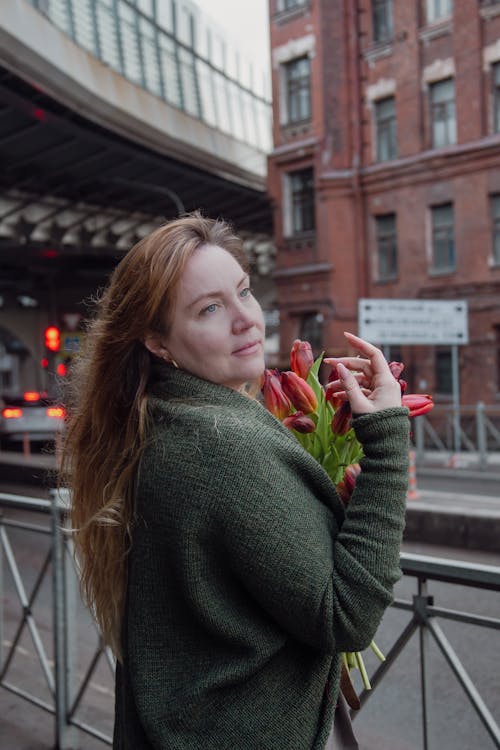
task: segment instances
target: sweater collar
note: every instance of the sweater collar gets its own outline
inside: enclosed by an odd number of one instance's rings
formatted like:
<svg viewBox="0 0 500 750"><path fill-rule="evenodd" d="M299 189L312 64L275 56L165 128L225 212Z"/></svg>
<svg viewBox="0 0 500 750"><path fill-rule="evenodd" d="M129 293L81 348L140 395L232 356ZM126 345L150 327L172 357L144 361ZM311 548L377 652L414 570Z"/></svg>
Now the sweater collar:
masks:
<svg viewBox="0 0 500 750"><path fill-rule="evenodd" d="M197 401L204 403L230 405L240 408L250 404L261 407L258 401L229 387L211 382L198 377L193 374L162 361L155 361L152 366L148 390L149 395L160 397L164 399Z"/></svg>

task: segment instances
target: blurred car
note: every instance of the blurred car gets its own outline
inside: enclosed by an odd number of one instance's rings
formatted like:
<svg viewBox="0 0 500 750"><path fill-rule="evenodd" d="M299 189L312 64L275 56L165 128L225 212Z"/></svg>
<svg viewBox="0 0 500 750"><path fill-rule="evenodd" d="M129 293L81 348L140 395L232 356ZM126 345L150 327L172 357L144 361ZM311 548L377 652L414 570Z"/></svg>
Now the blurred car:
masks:
<svg viewBox="0 0 500 750"><path fill-rule="evenodd" d="M49 398L45 393L36 391L28 391L18 397L7 395L2 396L3 403L0 413L0 445L5 447L28 440L30 442L45 442L55 440L56 436L62 431L64 426L65 410L60 404Z"/></svg>

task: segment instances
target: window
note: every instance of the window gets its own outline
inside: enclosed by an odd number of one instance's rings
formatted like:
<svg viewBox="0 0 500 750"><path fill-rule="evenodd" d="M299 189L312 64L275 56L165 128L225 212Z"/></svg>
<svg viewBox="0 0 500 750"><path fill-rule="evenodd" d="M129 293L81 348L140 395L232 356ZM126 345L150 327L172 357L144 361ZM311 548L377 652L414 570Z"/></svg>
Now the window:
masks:
<svg viewBox="0 0 500 750"><path fill-rule="evenodd" d="M308 168L295 172L289 174L290 185L291 225L291 229L293 235L309 231L313 231L315 227L314 208L314 177L312 168Z"/></svg>
<svg viewBox="0 0 500 750"><path fill-rule="evenodd" d="M392 212L391 214L376 216L376 233L377 255L377 272L379 280L386 280L396 278L398 273L397 252L396 215Z"/></svg>
<svg viewBox="0 0 500 750"><path fill-rule="evenodd" d="M452 0L427 0L427 22L430 23L442 19L450 17L453 11L453 4Z"/></svg>
<svg viewBox="0 0 500 750"><path fill-rule="evenodd" d="M396 122L395 101L394 96L375 102L376 135L377 161L384 161L392 159L397 156L397 143Z"/></svg>
<svg viewBox="0 0 500 750"><path fill-rule="evenodd" d="M287 123L294 123L309 120L311 115L310 88L310 62L308 57L303 57L285 64L286 105L287 109Z"/></svg>
<svg viewBox="0 0 500 750"><path fill-rule="evenodd" d="M430 89L431 118L432 124L432 144L434 148L456 143L456 130L455 109L454 82L451 78L431 84Z"/></svg>
<svg viewBox="0 0 500 750"><path fill-rule="evenodd" d="M391 41L393 33L392 0L372 0L373 35L374 42L380 42Z"/></svg>
<svg viewBox="0 0 500 750"><path fill-rule="evenodd" d="M307 2L307 0L282 0L282 2L278 5L282 6L281 10L289 10L305 5Z"/></svg>
<svg viewBox="0 0 500 750"><path fill-rule="evenodd" d="M491 198L491 204L492 238L493 259L494 263L500 265L500 195L493 195Z"/></svg>
<svg viewBox="0 0 500 750"><path fill-rule="evenodd" d="M275 12L278 13L302 7L308 4L308 0L276 0Z"/></svg>
<svg viewBox="0 0 500 750"><path fill-rule="evenodd" d="M435 391L440 394L452 394L452 357L450 349L441 349L437 348L435 354Z"/></svg>
<svg viewBox="0 0 500 750"><path fill-rule="evenodd" d="M500 132L500 63L493 64L493 104L494 108L493 119L493 127L495 132Z"/></svg>
<svg viewBox="0 0 500 750"><path fill-rule="evenodd" d="M449 271L455 268L454 216L453 213L453 205L450 203L432 207L432 239L433 269L437 271Z"/></svg>
<svg viewBox="0 0 500 750"><path fill-rule="evenodd" d="M324 316L320 313L315 312L311 313L307 313L302 316L300 328L300 339L310 342L314 356L318 356L321 352L323 348L323 326Z"/></svg>

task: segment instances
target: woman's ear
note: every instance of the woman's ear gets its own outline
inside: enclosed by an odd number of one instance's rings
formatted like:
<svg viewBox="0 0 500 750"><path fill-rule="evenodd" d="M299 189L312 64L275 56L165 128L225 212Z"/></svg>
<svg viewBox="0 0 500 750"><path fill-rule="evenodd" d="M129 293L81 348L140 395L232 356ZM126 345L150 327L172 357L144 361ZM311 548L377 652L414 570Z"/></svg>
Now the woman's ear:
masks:
<svg viewBox="0 0 500 750"><path fill-rule="evenodd" d="M168 359L168 352L164 344L161 339L161 335L157 333L148 333L144 339L144 344L147 349L152 353L158 357L162 359Z"/></svg>

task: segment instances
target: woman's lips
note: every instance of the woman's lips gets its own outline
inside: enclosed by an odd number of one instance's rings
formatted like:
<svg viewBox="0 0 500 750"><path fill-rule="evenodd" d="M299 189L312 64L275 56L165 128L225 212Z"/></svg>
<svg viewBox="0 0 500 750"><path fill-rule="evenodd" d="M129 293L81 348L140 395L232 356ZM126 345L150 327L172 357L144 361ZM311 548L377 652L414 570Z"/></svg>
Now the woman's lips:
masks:
<svg viewBox="0 0 500 750"><path fill-rule="evenodd" d="M257 352L261 345L260 339L245 345L237 350L233 351L233 355L240 356L249 356Z"/></svg>

